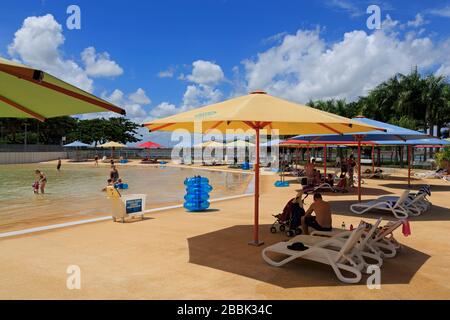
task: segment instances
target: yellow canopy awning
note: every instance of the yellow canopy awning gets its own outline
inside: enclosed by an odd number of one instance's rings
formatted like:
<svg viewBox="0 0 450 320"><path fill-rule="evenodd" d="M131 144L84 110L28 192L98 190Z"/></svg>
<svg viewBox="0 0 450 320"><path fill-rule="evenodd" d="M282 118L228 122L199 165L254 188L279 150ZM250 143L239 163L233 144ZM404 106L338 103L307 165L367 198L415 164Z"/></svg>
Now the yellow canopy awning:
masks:
<svg viewBox="0 0 450 320"><path fill-rule="evenodd" d="M99 146L99 147L106 148L126 148L126 145L116 142L112 141L107 143L106 143Z"/></svg>
<svg viewBox="0 0 450 320"><path fill-rule="evenodd" d="M228 129L241 130L253 129L256 133L255 185L254 228L253 240L249 244L260 246L263 242L259 241L259 195L260 129L276 129L280 135L312 134L338 134L364 132L375 130L385 131L384 129L371 126L343 117L274 97L260 91L251 93L251 94L214 104L150 122L144 125L151 131L174 131L178 129L182 129L197 133L207 133L214 129L226 133Z"/></svg>
<svg viewBox="0 0 450 320"><path fill-rule="evenodd" d="M125 110L65 82L49 74L6 59L0 58L0 118L33 118L43 121L48 118L89 113L106 112L112 111L124 115Z"/></svg>
<svg viewBox="0 0 450 320"><path fill-rule="evenodd" d="M231 148L240 148L251 147L255 147L255 144L254 144L250 142L241 140L236 140L238 141L233 141L226 144L226 147Z"/></svg>
<svg viewBox="0 0 450 320"><path fill-rule="evenodd" d="M207 141L200 144L193 146L196 148L223 148L224 146L224 144L216 141Z"/></svg>
<svg viewBox="0 0 450 320"><path fill-rule="evenodd" d="M350 119L271 96L263 92L255 92L248 95L174 115L166 118L153 121L144 125L151 131L174 131L178 129L184 129L190 132L204 133L216 129L224 133L227 129L244 130L252 129L256 127L260 129L278 129L280 135L311 134L342 134L384 129L366 125Z"/></svg>

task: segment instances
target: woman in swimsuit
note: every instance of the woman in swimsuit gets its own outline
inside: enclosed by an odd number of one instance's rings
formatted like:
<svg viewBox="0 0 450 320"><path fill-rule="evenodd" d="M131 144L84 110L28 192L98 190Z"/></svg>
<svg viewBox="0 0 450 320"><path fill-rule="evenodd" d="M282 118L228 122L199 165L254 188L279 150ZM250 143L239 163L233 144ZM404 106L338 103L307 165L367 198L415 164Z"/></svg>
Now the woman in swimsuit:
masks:
<svg viewBox="0 0 450 320"><path fill-rule="evenodd" d="M40 190L43 195L45 192L45 187L47 182L47 178L45 174L41 171L40 170L36 170L35 173L37 177L37 180L40 186Z"/></svg>

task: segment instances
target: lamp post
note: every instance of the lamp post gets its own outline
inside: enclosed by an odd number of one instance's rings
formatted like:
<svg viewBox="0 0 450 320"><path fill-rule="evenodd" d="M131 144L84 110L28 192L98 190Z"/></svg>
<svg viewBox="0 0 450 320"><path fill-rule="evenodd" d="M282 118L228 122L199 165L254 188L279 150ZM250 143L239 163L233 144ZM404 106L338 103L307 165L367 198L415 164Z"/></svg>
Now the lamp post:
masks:
<svg viewBox="0 0 450 320"><path fill-rule="evenodd" d="M27 147L27 130L28 124L26 121L24 124L25 128L24 135L24 148L26 151Z"/></svg>

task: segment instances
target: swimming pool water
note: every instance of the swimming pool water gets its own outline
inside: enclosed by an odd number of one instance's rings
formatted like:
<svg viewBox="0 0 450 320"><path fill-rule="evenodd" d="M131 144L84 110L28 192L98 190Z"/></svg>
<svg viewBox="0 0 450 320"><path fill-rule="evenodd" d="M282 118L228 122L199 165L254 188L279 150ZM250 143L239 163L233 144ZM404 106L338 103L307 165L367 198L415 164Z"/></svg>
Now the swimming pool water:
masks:
<svg viewBox="0 0 450 320"><path fill-rule="evenodd" d="M0 166L0 231L25 228L31 225L44 225L56 220L67 218L73 220L79 218L96 217L110 214L110 204L102 190L109 176L109 168L90 165L64 165L59 173L54 165L8 165ZM118 166L119 172L124 182L129 184L129 190L120 191L124 194L142 193L147 195L147 209L182 203L185 193L184 178L196 175L201 175L207 177L214 189L210 197L215 198L242 194L249 182L252 176L235 173L168 167ZM33 193L32 185L35 179L34 173L35 169L40 169L47 175L48 181L45 195L37 195Z"/></svg>

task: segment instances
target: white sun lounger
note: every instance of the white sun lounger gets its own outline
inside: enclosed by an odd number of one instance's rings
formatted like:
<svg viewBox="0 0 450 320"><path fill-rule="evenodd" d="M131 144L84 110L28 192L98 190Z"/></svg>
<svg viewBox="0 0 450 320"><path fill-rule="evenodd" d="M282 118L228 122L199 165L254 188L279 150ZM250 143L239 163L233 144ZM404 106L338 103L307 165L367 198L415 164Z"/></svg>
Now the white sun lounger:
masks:
<svg viewBox="0 0 450 320"><path fill-rule="evenodd" d="M383 218L380 218L372 225L365 222L361 222L365 227L362 238L358 243L355 248L355 253L358 257L364 264L365 269L371 265L376 265L380 268L383 264L383 261L380 252L371 249L368 244L373 241L374 235L377 231L380 224ZM334 237L343 241L344 242L351 235L352 231L341 229L334 229L330 232L314 231L310 235L317 237ZM376 261L376 263L371 263L368 259Z"/></svg>
<svg viewBox="0 0 450 320"><path fill-rule="evenodd" d="M397 229L404 223L400 220L393 222L389 222L381 228L377 228L370 237L367 237L368 232L364 233L367 240L365 243L364 251L369 251L374 254L382 258L392 258L396 256L397 252L401 249L401 245L395 238L393 233ZM333 230L329 232L323 231L314 231L310 234L313 236L344 238L348 237L351 232L347 230L343 229L333 228ZM377 221L381 222L381 218Z"/></svg>
<svg viewBox="0 0 450 320"><path fill-rule="evenodd" d="M361 176L363 178L371 179L374 178L385 179L389 177L391 175L381 172L374 172L376 173L370 172L372 173L362 173Z"/></svg>
<svg viewBox="0 0 450 320"><path fill-rule="evenodd" d="M440 172L436 171L427 171L429 172L419 173L415 173L414 176L417 179L427 179L438 178L438 179L442 178L445 174L444 170Z"/></svg>
<svg viewBox="0 0 450 320"><path fill-rule="evenodd" d="M364 231L364 226L362 225L353 231L344 244L338 239L331 238L320 241L322 239L316 239L316 243L310 246L304 251L297 251L288 249L288 246L293 243L292 241L286 242L280 242L266 248L262 251L262 258L269 264L276 267L280 267L296 259L300 258L326 264L331 266L339 280L346 283L359 283L362 277L361 271L364 266L355 259L354 250ZM268 252L285 255L287 257L278 262L268 257ZM348 277L343 275L342 271L346 271L352 273L354 277ZM306 243L306 238L315 238L306 236L299 236L296 240L304 240ZM335 250L336 247L340 247L340 250Z"/></svg>
<svg viewBox="0 0 450 320"><path fill-rule="evenodd" d="M408 192L408 197L404 202L404 208L408 210L408 214L411 216L418 216L429 209L429 205L425 202L425 198L426 194L422 193L416 194L409 194ZM396 196L384 196L379 198L376 200L383 201L387 201L393 203L397 203L395 202L399 201L400 197Z"/></svg>
<svg viewBox="0 0 450 320"><path fill-rule="evenodd" d="M363 203L357 203L350 206L350 209L353 213L360 214L360 215L370 211L377 210L388 212L392 213L396 218L401 219L408 218L411 212L405 205L409 195L409 191L404 191L398 200L394 203L389 201L381 200L375 200Z"/></svg>
<svg viewBox="0 0 450 320"><path fill-rule="evenodd" d="M335 192L335 188L333 187L328 183L323 183L313 189L311 189L305 193L310 194L312 194L319 191L324 191L326 189L330 190L331 192Z"/></svg>

